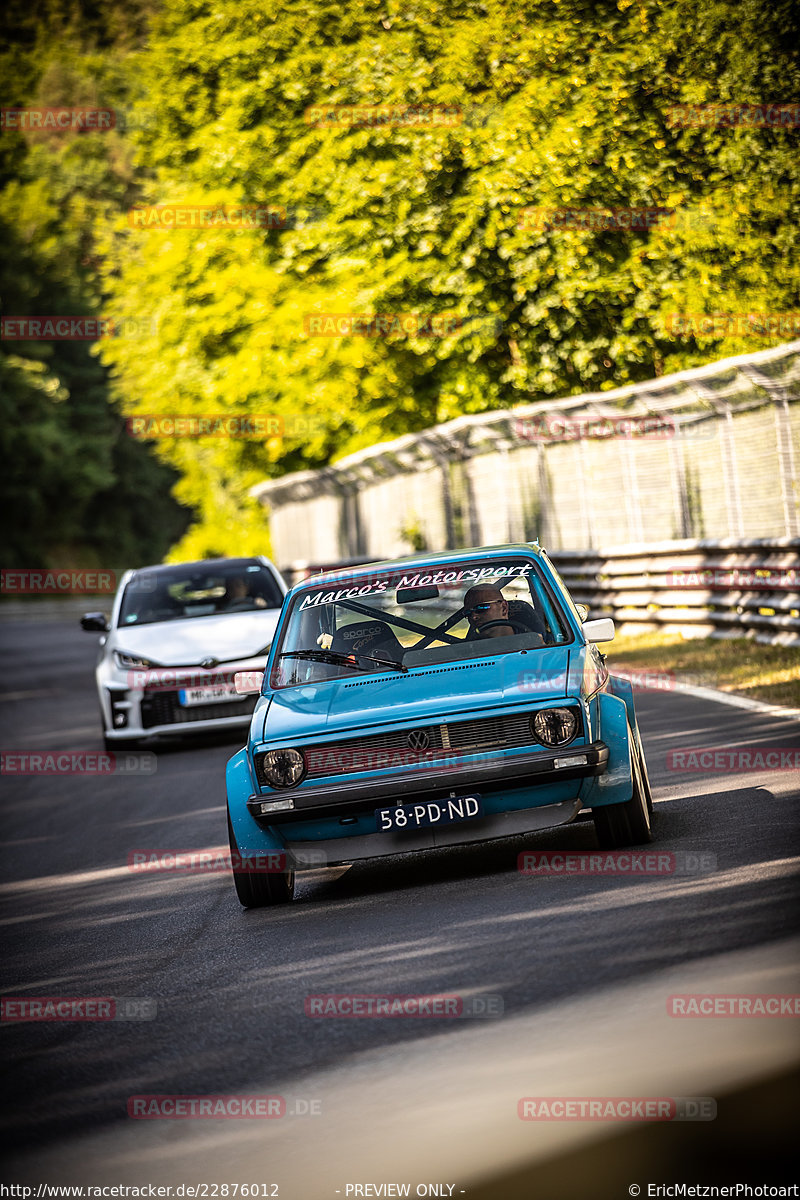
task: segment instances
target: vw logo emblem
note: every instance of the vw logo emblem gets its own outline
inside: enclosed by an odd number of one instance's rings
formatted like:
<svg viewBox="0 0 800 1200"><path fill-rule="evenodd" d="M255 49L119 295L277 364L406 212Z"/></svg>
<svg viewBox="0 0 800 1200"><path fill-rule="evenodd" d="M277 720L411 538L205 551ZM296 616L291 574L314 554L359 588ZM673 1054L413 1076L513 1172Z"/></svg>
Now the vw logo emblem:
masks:
<svg viewBox="0 0 800 1200"><path fill-rule="evenodd" d="M200 662L200 666L206 669L210 669L216 667L220 661L213 657L207 657Z"/></svg>
<svg viewBox="0 0 800 1200"><path fill-rule="evenodd" d="M414 730L409 733L407 737L407 743L409 747L414 750L423 750L428 748L430 744L430 739L428 733L424 730Z"/></svg>

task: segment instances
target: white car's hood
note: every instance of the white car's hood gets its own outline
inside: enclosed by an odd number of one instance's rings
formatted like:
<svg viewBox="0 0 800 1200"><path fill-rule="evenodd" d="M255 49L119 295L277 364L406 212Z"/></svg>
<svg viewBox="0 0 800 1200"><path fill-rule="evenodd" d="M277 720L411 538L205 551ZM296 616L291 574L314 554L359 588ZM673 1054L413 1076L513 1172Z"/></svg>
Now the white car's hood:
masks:
<svg viewBox="0 0 800 1200"><path fill-rule="evenodd" d="M195 665L207 658L217 659L220 663L254 657L270 643L277 623L279 609L182 619L143 625L117 628L109 635L108 648L149 660L158 665L167 666Z"/></svg>

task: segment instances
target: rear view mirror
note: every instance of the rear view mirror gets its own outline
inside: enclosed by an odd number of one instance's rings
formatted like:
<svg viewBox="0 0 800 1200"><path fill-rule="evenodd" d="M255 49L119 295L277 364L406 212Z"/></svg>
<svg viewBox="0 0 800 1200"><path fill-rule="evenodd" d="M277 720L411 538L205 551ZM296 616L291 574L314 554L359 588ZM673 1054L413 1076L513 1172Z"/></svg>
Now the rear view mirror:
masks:
<svg viewBox="0 0 800 1200"><path fill-rule="evenodd" d="M109 631L108 621L104 613L100 612L91 612L83 615L80 620L81 627L84 631L105 633Z"/></svg>
<svg viewBox="0 0 800 1200"><path fill-rule="evenodd" d="M428 586L424 587L404 588L396 590L396 603L401 604L412 603L437 598L439 595L439 590L437 586Z"/></svg>

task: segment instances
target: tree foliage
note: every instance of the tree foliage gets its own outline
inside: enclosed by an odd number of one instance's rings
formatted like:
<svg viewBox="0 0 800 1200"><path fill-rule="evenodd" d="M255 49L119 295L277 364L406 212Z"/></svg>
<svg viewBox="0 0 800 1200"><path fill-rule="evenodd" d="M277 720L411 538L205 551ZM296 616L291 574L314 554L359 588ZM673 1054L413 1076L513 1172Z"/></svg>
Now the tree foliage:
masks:
<svg viewBox="0 0 800 1200"><path fill-rule="evenodd" d="M5 465L0 489L5 509L3 562L7 565L136 564L159 559L184 530L189 515L169 495L178 475L125 436L124 418L111 394L109 374L89 342L5 339L0 350L0 451ZM0 141L0 233L3 243L0 286L4 315L14 317L100 314L103 302L96 245L99 228L132 201L136 193L131 151L122 129L112 133L8 129ZM36 11L15 1L4 13L11 32L0 58L4 107L122 105L127 89L125 65L131 31L113 7L46 4Z"/></svg>
<svg viewBox="0 0 800 1200"><path fill-rule="evenodd" d="M143 48L126 54L117 82L151 117L120 140L112 183L98 179L106 212L91 253L114 316L146 325L136 336L111 339L100 348L125 414L231 414L285 418L285 436L265 439L161 438L154 452L180 474L176 496L199 514L176 555L264 549L265 521L246 494L259 479L328 462L364 446L468 413L616 386L787 340L786 336L681 336L669 322L673 313L785 313L798 309L798 127L748 124L675 127L671 106L789 104L800 95L800 20L793 0L674 0L347 0L167 0L153 15ZM130 227L131 196L138 205L281 205L288 215L284 229ZM450 313L464 319L448 336L328 337L309 335L305 319L321 313ZM529 208L667 209L675 216L646 230L525 228L519 210ZM446 106L460 117L447 125L320 126L307 120L307 109L323 105ZM103 51L97 69L109 72L109 52Z"/></svg>

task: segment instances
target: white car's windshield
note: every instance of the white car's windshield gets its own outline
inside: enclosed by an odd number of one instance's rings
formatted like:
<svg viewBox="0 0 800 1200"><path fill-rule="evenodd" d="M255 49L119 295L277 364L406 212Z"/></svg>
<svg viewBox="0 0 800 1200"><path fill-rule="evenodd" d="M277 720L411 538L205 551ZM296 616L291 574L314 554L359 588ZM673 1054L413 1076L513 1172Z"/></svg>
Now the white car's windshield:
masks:
<svg viewBox="0 0 800 1200"><path fill-rule="evenodd" d="M273 663L270 685L275 688L333 679L364 671L404 671L431 663L467 660L478 657L530 650L571 640L570 630L554 594L549 590L535 562L518 556L350 575L307 586L293 597Z"/></svg>
<svg viewBox="0 0 800 1200"><path fill-rule="evenodd" d="M263 563L243 561L222 564L186 564L140 571L127 584L121 603L118 625L124 627L174 620L279 608L283 598L273 574Z"/></svg>

